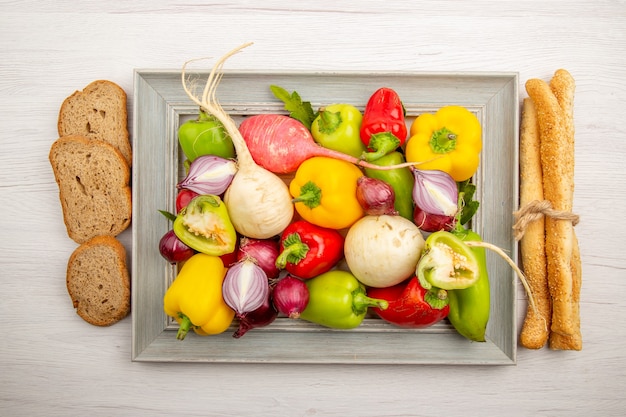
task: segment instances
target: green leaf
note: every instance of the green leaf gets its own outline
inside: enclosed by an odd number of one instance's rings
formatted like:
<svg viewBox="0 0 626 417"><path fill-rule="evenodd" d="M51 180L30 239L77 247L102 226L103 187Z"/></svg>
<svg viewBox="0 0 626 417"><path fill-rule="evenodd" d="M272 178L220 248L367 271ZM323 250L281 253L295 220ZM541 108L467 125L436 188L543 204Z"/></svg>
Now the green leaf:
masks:
<svg viewBox="0 0 626 417"><path fill-rule="evenodd" d="M461 208L461 213L459 219L460 224L464 225L468 223L478 210L480 203L477 201L472 199L476 189L476 186L469 181L471 180L467 180L462 182L458 183Z"/></svg>
<svg viewBox="0 0 626 417"><path fill-rule="evenodd" d="M164 216L165 216L168 220L173 221L178 217L174 214L164 210L157 210Z"/></svg>
<svg viewBox="0 0 626 417"><path fill-rule="evenodd" d="M291 94L285 89L276 85L270 85L270 89L276 98L280 100L285 104L284 109L290 112L290 117L298 120L310 130L311 125L316 116L314 111L310 102L303 102L299 94L295 90Z"/></svg>

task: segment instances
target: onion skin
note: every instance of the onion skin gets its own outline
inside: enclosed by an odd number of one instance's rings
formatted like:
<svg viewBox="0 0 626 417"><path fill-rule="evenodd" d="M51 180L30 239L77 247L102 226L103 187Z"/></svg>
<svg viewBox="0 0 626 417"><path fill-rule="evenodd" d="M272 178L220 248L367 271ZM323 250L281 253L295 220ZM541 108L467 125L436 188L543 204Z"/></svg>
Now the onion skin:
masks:
<svg viewBox="0 0 626 417"><path fill-rule="evenodd" d="M429 232L434 232L443 230L448 231L453 230L456 224L456 218L453 216L449 216L427 213L420 208L416 206L414 210L414 222L422 231Z"/></svg>
<svg viewBox="0 0 626 417"><path fill-rule="evenodd" d="M169 230L166 234L164 234L159 243L159 250L162 257L172 264L185 261L196 253L194 250L182 242L176 235L173 230Z"/></svg>
<svg viewBox="0 0 626 417"><path fill-rule="evenodd" d="M274 322L278 315L278 312L273 305L270 299L270 291L262 305L253 311L246 313L236 315L239 320L239 327L233 334L233 338L239 338L246 334L251 329L267 326Z"/></svg>
<svg viewBox="0 0 626 417"><path fill-rule="evenodd" d="M288 274L276 284L273 290L273 299L274 305L278 311L292 319L298 319L302 311L307 307L309 300L309 291L305 282Z"/></svg>
<svg viewBox="0 0 626 417"><path fill-rule="evenodd" d="M276 266L276 260L279 255L279 242L274 239L255 239L246 237L242 237L240 241L239 248L237 252L237 260L242 260L246 258L249 258L256 262L263 270L266 274L268 279L273 279L278 278L280 271Z"/></svg>
<svg viewBox="0 0 626 417"><path fill-rule="evenodd" d="M382 180L365 176L357 178L356 198L367 215L381 215L385 214L392 215L397 215L398 213L395 209L395 194L394 190L389 184Z"/></svg>

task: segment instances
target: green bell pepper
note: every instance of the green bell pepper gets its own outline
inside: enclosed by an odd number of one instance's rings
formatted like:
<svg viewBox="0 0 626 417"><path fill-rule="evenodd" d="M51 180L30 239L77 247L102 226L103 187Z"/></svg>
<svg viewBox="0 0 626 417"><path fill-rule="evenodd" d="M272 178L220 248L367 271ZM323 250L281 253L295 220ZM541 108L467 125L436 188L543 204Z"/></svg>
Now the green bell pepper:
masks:
<svg viewBox="0 0 626 417"><path fill-rule="evenodd" d="M173 230L177 237L185 244L196 251L210 255L219 256L231 253L235 250L237 235L229 217L226 206L218 195L197 195L178 214L173 224Z"/></svg>
<svg viewBox="0 0 626 417"><path fill-rule="evenodd" d="M395 200L394 207L402 217L412 221L414 212L413 191L415 178L408 167L389 170L379 170L367 168L364 171L367 177L378 179L386 182L393 188L395 195ZM380 166L388 166L401 164L405 162L404 156L400 152L394 151L371 162Z"/></svg>
<svg viewBox="0 0 626 417"><path fill-rule="evenodd" d="M224 127L214 116L210 115L201 110L196 120L190 120L179 126L178 133L179 143L187 159L192 162L198 157L204 155L216 155L228 159L235 158L235 149L231 137L226 131Z"/></svg>
<svg viewBox="0 0 626 417"><path fill-rule="evenodd" d="M362 154L367 150L360 137L360 130L362 119L362 114L357 108L349 104L333 104L320 109L318 115L313 121L311 127L311 133L316 142L323 147L341 152L357 158L361 158Z"/></svg>
<svg viewBox="0 0 626 417"><path fill-rule="evenodd" d="M426 240L423 254L418 263L416 272L421 285L428 290L433 287L447 290L464 289L473 285L479 280L479 263L473 250L454 234L446 231L438 231L431 234Z"/></svg>
<svg viewBox="0 0 626 417"><path fill-rule="evenodd" d="M448 291L448 295L450 310L448 316L449 321L461 335L473 341L484 342L485 340L486 327L489 319L490 311L490 287L485 253L485 249L481 247L471 247L478 261L479 269L479 278L475 284L465 289L455 290ZM472 231L461 227L457 227L451 232L463 241L481 241L481 237L476 233Z"/></svg>
<svg viewBox="0 0 626 417"><path fill-rule="evenodd" d="M375 299L367 296L365 286L357 280L355 276L350 272L338 270L332 270L305 281L309 291L309 303L299 317L304 320L319 324L326 327L340 329L349 329L357 327L361 324L367 312L369 307L377 307L384 311L388 306L388 301L381 299Z"/></svg>

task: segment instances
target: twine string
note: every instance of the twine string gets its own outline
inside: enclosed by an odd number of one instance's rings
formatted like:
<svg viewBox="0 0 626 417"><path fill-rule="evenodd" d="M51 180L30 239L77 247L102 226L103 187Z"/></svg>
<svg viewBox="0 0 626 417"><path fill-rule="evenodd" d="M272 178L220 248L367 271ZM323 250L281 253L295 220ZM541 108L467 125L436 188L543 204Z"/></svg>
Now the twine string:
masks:
<svg viewBox="0 0 626 417"><path fill-rule="evenodd" d="M520 240L523 236L528 225L546 216L554 219L571 221L574 226L579 222L579 215L569 212L561 211L553 209L549 200L535 200L522 207L517 211L513 213L515 217L515 224L513 225L514 235L516 240Z"/></svg>

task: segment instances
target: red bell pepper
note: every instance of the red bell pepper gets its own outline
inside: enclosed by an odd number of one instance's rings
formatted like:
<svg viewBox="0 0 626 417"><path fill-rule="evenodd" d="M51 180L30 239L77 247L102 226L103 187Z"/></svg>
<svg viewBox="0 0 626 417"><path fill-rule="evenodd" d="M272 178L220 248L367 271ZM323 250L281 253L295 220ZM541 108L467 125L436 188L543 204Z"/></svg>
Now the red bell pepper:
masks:
<svg viewBox="0 0 626 417"><path fill-rule="evenodd" d="M360 130L360 135L362 142L372 151L364 155L365 159L372 161L394 150L405 143L408 132L405 120L405 110L400 98L396 91L390 88L384 87L375 91L369 99L364 112Z"/></svg>
<svg viewBox="0 0 626 417"><path fill-rule="evenodd" d="M408 280L394 286L383 288L369 288L366 293L369 297L387 300L389 304L387 309L372 308L375 314L384 320L399 327L410 328L422 328L430 326L438 322L447 317L449 310L447 295L446 290L430 291L425 289L421 286L417 277L414 276Z"/></svg>
<svg viewBox="0 0 626 417"><path fill-rule="evenodd" d="M276 266L280 269L285 269L291 274L303 279L309 279L328 271L338 263L343 257L344 237L336 230L315 225L304 220L298 220L289 225L284 231L280 240L280 253L276 261Z"/></svg>

